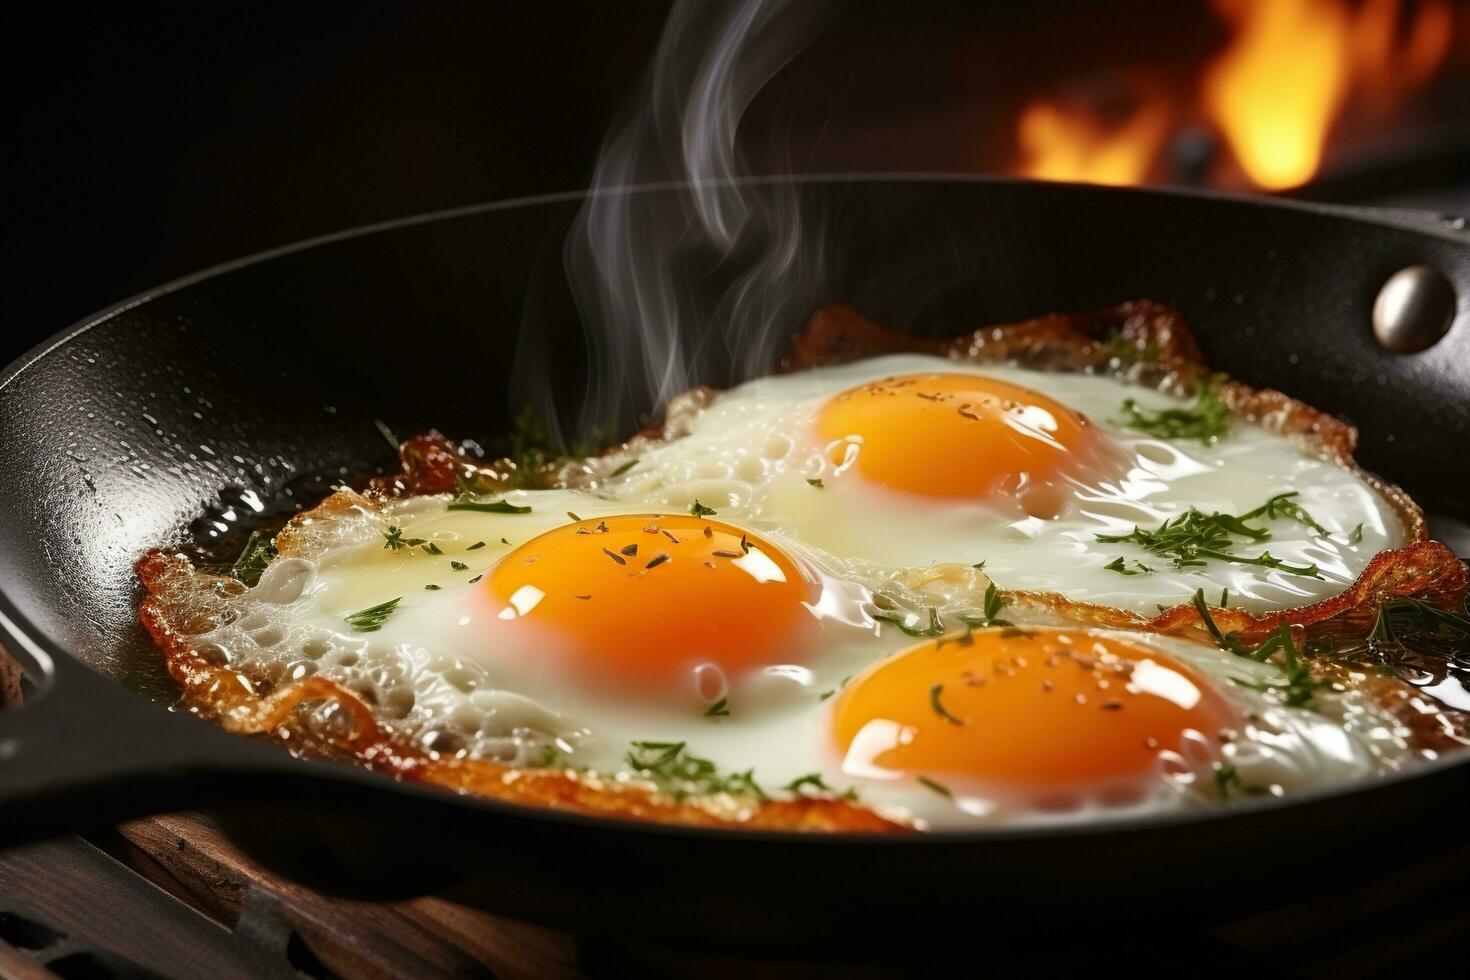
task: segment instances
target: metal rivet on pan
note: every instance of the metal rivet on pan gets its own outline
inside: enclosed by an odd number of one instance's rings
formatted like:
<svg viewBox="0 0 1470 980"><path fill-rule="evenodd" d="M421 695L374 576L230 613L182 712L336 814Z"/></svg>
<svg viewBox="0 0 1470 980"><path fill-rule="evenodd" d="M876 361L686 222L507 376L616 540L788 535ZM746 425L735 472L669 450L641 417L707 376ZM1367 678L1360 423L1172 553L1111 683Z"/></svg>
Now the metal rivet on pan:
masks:
<svg viewBox="0 0 1470 980"><path fill-rule="evenodd" d="M1436 343L1448 332L1456 311L1456 299L1453 287L1445 276L1435 268L1421 264L1403 268L1390 277L1381 288L1373 306L1372 323L1374 334L1380 346L1391 352L1404 353L1422 351Z"/></svg>

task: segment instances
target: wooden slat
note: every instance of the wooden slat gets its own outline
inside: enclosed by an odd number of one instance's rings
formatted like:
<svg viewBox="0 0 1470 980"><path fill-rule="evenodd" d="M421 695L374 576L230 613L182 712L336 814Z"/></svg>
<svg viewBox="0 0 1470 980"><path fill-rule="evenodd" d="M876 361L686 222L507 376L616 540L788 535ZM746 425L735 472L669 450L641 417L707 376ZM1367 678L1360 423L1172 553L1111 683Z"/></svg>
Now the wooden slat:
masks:
<svg viewBox="0 0 1470 980"><path fill-rule="evenodd" d="M176 814L131 822L118 828L125 845L118 855L153 882L227 925L238 925L250 895L262 891L274 897L277 911L322 964L345 977L399 976L448 977L490 973L503 977L577 977L574 942L567 935L500 918L430 897L395 903L373 903L324 896L274 875L243 856L205 819L195 814Z"/></svg>

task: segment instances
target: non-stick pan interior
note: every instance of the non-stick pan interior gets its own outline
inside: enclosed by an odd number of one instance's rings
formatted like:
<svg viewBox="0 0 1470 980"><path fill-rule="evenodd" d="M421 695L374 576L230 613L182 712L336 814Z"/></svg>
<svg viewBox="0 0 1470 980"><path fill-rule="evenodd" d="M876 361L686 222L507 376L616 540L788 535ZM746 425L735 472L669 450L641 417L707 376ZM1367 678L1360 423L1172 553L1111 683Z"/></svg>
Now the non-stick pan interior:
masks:
<svg viewBox="0 0 1470 980"><path fill-rule="evenodd" d="M490 438L507 428L515 349L523 334L551 352L542 376L514 378L516 391L548 390L571 414L589 378L581 327L566 282L562 246L581 201L561 198L475 209L334 238L189 281L104 316L14 370L0 389L0 582L25 615L90 664L144 686L151 653L137 625L133 561L145 548L217 532L290 493L310 497L328 479L393 463L377 419L402 436L433 425L455 436ZM1257 386L1273 386L1352 420L1362 428L1361 462L1401 483L1430 508L1456 516L1470 513L1461 457L1470 437L1470 332L1464 321L1433 349L1407 357L1381 352L1371 336L1368 310L1388 275L1413 262L1435 265L1470 297L1470 243L1433 219L1373 218L1307 207L1132 191L988 181L872 178L809 181L798 188L821 246L820 276L803 283L814 304L846 300L888 325L938 333L1149 296L1184 310L1213 364ZM710 308L741 269L730 261L683 285ZM675 190L635 191L637 207L677 209ZM705 358L700 380L721 384L735 380L731 364ZM784 338L801 323L795 318L774 328Z"/></svg>

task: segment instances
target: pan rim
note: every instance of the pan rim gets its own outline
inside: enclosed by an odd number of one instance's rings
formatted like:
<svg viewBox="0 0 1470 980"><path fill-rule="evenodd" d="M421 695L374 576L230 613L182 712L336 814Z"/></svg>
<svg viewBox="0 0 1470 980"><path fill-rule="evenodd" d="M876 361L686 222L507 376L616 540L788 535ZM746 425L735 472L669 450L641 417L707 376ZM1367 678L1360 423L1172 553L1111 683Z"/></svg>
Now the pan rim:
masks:
<svg viewBox="0 0 1470 980"><path fill-rule="evenodd" d="M757 845L800 842L808 846L841 847L874 845L911 847L1000 846L1030 841L1096 837L1102 838L1215 826L1219 820L1245 822L1296 809L1353 801L1392 791L1406 782L1437 778L1470 765L1470 752L1438 757L1410 769L1279 797L1253 798L1221 806L1142 815L1108 817L1048 826L1022 825L890 835L867 833L826 833L695 826L623 819L456 794L433 787L393 780L349 765L314 759L304 760L316 778L340 782L365 782L383 790L510 819L544 821L595 830ZM379 233L515 209L565 204L602 196L678 191L701 186L760 186L780 184L939 183L1048 187L1115 195L1146 195L1212 201L1389 224L1466 247L1466 235L1444 225L1430 212L1405 212L1217 191L1151 187L1109 187L1072 183L1052 183L981 174L879 172L790 176L770 175L706 182L678 181L558 192L458 206L374 222L297 241L210 266L143 291L81 319L46 338L0 370L0 393L46 355L117 315L164 296L220 276L298 252ZM92 669L31 624L0 585L0 610L23 636L52 657L64 657L78 667Z"/></svg>
<svg viewBox="0 0 1470 980"><path fill-rule="evenodd" d="M139 292L76 321L39 341L0 370L0 392L48 352L115 316L153 300L210 279L294 253L378 233L509 210L566 203L598 197L683 190L701 187L753 187L784 184L817 185L852 183L943 183L1054 188L1123 196L1134 195L1211 201L1386 223L1463 246L1470 243L1464 231L1446 227L1437 213L1407 209L1379 209L1228 191L1154 186L1112 186L1060 181L1044 181L993 174L881 171L844 173L836 172L794 175L758 175L717 180L639 183L608 188L561 191L461 205L366 223L272 247L200 269Z"/></svg>

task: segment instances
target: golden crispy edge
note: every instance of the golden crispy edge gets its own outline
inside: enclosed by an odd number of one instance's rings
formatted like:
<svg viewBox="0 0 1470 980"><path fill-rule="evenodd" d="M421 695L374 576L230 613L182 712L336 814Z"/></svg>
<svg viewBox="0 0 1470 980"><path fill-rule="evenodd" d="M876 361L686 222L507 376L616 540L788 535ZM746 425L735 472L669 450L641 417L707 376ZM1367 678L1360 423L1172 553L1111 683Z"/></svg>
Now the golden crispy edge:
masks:
<svg viewBox="0 0 1470 980"><path fill-rule="evenodd" d="M790 799L738 801L737 807L718 809L664 796L645 786L616 783L568 769L517 769L492 762L442 756L416 746L376 720L370 707L351 691L325 678L308 677L275 687L222 664L190 639L215 627L229 597L244 589L238 581L196 569L185 557L155 549L141 558L136 569L149 593L140 610L141 621L163 653L168 672L180 686L188 707L236 734L269 737L286 743L298 754L349 761L393 777L508 803L548 807L598 816L692 826L857 833L896 833L909 829L859 805L835 797L799 796ZM317 516L347 507L363 506L364 498L350 491L339 491L312 512ZM299 551L306 515L299 515L279 536L285 556ZM339 708L325 724L310 710L328 701Z"/></svg>

